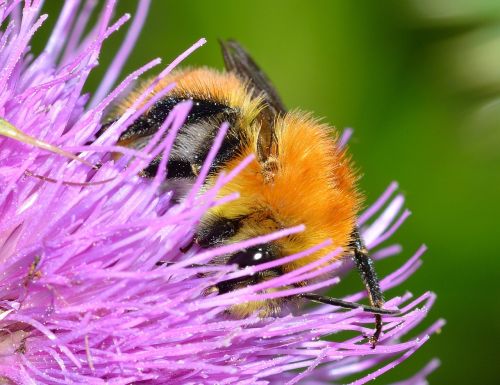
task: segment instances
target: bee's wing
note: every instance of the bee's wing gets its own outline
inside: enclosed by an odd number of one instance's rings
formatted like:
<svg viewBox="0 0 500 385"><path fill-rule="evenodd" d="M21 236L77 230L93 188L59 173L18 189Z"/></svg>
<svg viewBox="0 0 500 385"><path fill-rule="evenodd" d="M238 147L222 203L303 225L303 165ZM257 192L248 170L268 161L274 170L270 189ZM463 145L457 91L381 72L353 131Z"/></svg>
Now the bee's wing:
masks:
<svg viewBox="0 0 500 385"><path fill-rule="evenodd" d="M223 41L220 42L222 49L223 56L226 69L233 72L250 81L250 85L253 87L255 96L263 94L266 101L275 111L275 113L285 113L286 109L276 90L267 76L259 67L252 58L240 44L232 39L225 42Z"/></svg>
<svg viewBox="0 0 500 385"><path fill-rule="evenodd" d="M261 162L265 162L272 153L277 151L276 144L276 138L274 132L274 122L277 115L286 113L286 109L281 99L268 77L259 67L251 57L240 44L233 40L220 41L224 61L226 69L249 81L249 84L255 97L263 96L265 104L259 116L261 123L261 131L259 135L257 154Z"/></svg>

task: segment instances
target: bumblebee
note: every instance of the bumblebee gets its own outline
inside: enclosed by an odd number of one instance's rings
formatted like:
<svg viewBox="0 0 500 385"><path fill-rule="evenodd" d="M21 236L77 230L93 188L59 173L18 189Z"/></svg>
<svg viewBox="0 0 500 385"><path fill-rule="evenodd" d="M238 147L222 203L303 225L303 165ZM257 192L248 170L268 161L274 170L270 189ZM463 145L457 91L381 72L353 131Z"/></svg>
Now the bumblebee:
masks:
<svg viewBox="0 0 500 385"><path fill-rule="evenodd" d="M357 189L357 177L350 158L345 149L339 147L334 129L303 112L287 110L268 78L244 49L235 41L220 42L225 65L225 72L205 68L176 70L158 84L155 93L174 81L176 87L128 127L118 140L119 145L136 148L142 148L157 131L169 113L177 103L189 99L193 101L193 106L176 139L167 161L167 182L174 186L190 186L194 181L209 152L211 143L223 122L228 122L230 126L205 182L205 187L213 186L219 172L231 170L250 154L255 154L255 160L219 191L219 197L238 192L241 198L208 210L201 220L193 241L204 249L237 242L301 224L305 225L305 231L269 243L243 249L234 254L221 257L211 263L224 264L236 264L241 268L275 260L313 246L329 238L333 240L331 245L313 254L283 265L248 276L221 282L207 291L220 294L271 279L315 261L338 248L343 251L330 261L351 257L359 271L368 293L371 307L313 293L306 293L289 297L233 305L227 310L235 317L245 317L257 311L262 316L278 315L286 303L307 300L348 308L361 308L375 315L375 332L369 339L373 347L378 341L382 327L381 314L394 314L395 311L383 309L383 297L373 263L360 237L356 223L357 215L363 198ZM122 101L114 112L118 115L125 111L147 86L147 81ZM161 160L158 156L140 174L147 178L155 177ZM295 286L305 286L309 282L300 282Z"/></svg>

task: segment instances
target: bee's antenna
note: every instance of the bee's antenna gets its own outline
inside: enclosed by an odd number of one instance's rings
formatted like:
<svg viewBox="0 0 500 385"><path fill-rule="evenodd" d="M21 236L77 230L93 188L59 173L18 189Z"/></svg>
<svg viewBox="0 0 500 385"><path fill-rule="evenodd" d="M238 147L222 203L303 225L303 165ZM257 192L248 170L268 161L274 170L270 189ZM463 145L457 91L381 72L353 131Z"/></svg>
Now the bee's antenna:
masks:
<svg viewBox="0 0 500 385"><path fill-rule="evenodd" d="M359 303L347 301L331 297L319 295L314 293L302 293L297 295L297 297L306 299L311 301L329 305L336 306L348 309L353 309L362 308L364 311L375 314L394 315L400 314L400 310L392 310L379 308L372 306L364 305Z"/></svg>

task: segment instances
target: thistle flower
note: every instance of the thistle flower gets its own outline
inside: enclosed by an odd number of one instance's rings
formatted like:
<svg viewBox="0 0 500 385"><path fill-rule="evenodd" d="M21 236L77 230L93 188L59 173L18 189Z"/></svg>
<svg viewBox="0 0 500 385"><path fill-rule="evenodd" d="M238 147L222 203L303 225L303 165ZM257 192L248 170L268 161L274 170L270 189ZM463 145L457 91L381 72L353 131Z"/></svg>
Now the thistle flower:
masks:
<svg viewBox="0 0 500 385"><path fill-rule="evenodd" d="M0 211L0 384L129 384L141 382L156 384L323 384L342 381L347 376L357 375L356 385L365 383L404 361L444 323L439 320L418 336L405 338L425 317L436 296L428 292L412 300L410 293L387 300L388 306L401 308L401 316L384 316L384 332L376 349L371 349L362 335L370 333L374 317L358 309L347 311L325 306L294 315L265 319L256 316L238 320L223 317L228 305L287 293L264 293L254 286L217 296L203 296L204 289L217 282L270 267L266 264L239 272L234 266L210 266L205 264L215 256L301 231L302 226L212 250L193 249L184 256L178 250L191 239L197 222L208 207L236 197L215 198L217 190L248 163L249 158L228 175L221 175L214 188L199 195L204 172L216 152L227 128L222 126L198 181L184 203L172 204L170 193L160 192L161 172L152 183L136 176L157 154L167 153L190 108L189 102L178 105L165 121L155 139L140 152L113 146L120 133L155 101L169 91L168 87L143 106L142 101L155 83L107 131L95 141L105 109L142 74L160 62L156 59L126 77L111 93L110 89L142 27L148 2L142 2L124 43L91 102L81 89L97 61L102 42L128 20L128 14L111 23L114 1L107 1L90 35L82 35L95 3L66 2L46 48L38 57L31 56L28 43L47 16L40 16L41 1L10 1L0 8L1 33L0 40ZM359 219L363 237L375 258L385 258L401 251L398 245L383 246L409 214L400 212L405 202L394 183ZM349 267L336 265L318 269L311 265L265 283L272 288L332 270L339 274ZM417 270L424 246L399 269L380 281L384 291L397 286ZM438 363L434 361L404 384L421 384ZM157 82L204 41L200 40L159 74ZM338 283L338 276L309 286L306 290L319 289ZM274 263L282 264L316 250L326 243ZM117 162L110 161L110 152L121 152L124 156ZM352 301L363 300L364 291L345 298ZM355 331L353 337L336 337L341 331ZM333 335L334 342L321 339Z"/></svg>

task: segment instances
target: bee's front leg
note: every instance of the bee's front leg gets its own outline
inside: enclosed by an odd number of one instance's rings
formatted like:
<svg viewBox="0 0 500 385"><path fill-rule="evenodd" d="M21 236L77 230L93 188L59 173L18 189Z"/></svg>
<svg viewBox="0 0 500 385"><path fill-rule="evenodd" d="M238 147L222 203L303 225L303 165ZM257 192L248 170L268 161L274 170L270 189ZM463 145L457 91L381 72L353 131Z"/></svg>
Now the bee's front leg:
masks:
<svg viewBox="0 0 500 385"><path fill-rule="evenodd" d="M351 246L353 250L353 259L365 285L371 305L377 308L382 308L384 304L384 300L379 281L375 270L373 261L369 254L360 237L358 229L353 232L353 237L351 242ZM374 349L377 344L382 331L382 316L379 314L375 314L375 331L373 335L369 337L369 341Z"/></svg>

